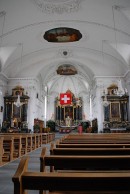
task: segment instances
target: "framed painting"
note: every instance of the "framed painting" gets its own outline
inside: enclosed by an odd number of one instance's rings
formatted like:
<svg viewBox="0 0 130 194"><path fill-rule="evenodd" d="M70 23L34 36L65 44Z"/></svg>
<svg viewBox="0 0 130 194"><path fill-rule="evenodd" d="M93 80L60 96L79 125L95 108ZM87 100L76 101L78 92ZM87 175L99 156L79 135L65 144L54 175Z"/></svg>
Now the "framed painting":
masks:
<svg viewBox="0 0 130 194"><path fill-rule="evenodd" d="M13 104L13 117L16 118L20 118L21 116L21 107L17 107L17 106Z"/></svg>
<svg viewBox="0 0 130 194"><path fill-rule="evenodd" d="M121 115L120 108L120 103L118 102L111 102L110 109L110 116L111 118L115 118L120 119Z"/></svg>
<svg viewBox="0 0 130 194"><path fill-rule="evenodd" d="M46 31L44 35L43 34L43 38L49 42L70 42L79 41L82 37L82 35L79 30L71 28L64 27L60 27L58 28L51 29L47 31Z"/></svg>
<svg viewBox="0 0 130 194"><path fill-rule="evenodd" d="M69 118L73 119L73 107L71 106L66 106L65 109L65 115L64 113L65 117L64 119L67 117L71 117Z"/></svg>

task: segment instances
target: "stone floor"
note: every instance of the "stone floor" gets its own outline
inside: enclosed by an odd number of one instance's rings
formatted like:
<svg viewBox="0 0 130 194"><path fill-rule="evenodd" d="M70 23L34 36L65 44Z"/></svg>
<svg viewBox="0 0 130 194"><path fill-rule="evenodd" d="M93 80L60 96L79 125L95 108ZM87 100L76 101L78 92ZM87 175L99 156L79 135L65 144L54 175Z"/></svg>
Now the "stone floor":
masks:
<svg viewBox="0 0 130 194"><path fill-rule="evenodd" d="M0 194L13 194L14 188L13 181L12 183L12 178L15 173L19 163L20 159L16 159L16 160L9 163L5 165L0 167ZM40 171L40 156L42 148L38 148L38 149L28 154L29 158L29 164L28 169L31 171ZM56 140L65 135L63 134L56 133L55 140ZM29 191L28 194L37 194L40 192L36 191ZM50 143L42 146L42 147L46 146L49 154Z"/></svg>

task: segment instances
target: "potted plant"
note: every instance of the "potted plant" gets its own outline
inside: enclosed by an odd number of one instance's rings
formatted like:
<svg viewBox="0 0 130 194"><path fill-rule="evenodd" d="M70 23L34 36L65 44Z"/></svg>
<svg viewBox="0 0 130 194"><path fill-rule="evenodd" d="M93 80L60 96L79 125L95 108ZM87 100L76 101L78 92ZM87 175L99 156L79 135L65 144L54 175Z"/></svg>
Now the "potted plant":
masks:
<svg viewBox="0 0 130 194"><path fill-rule="evenodd" d="M46 124L47 127L50 128L51 131L55 131L55 121L51 120L48 120Z"/></svg>
<svg viewBox="0 0 130 194"><path fill-rule="evenodd" d="M83 128L83 131L86 132L87 132L88 127L89 129L90 123L89 121L82 121L81 124Z"/></svg>
<svg viewBox="0 0 130 194"><path fill-rule="evenodd" d="M39 133L40 131L40 126L37 124L36 123L33 127L34 133Z"/></svg>

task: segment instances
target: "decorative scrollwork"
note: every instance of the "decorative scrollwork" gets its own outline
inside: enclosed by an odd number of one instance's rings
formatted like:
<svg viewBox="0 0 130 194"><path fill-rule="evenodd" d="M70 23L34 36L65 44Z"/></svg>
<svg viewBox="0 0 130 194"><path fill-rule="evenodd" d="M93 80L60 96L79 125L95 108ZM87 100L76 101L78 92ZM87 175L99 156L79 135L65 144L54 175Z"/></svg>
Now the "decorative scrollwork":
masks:
<svg viewBox="0 0 130 194"><path fill-rule="evenodd" d="M78 11L80 6L80 4L82 0L65 0L61 2L55 0L55 1L38 0L34 0L35 2L42 11L46 13L56 13L61 14L65 12L70 13L76 11Z"/></svg>

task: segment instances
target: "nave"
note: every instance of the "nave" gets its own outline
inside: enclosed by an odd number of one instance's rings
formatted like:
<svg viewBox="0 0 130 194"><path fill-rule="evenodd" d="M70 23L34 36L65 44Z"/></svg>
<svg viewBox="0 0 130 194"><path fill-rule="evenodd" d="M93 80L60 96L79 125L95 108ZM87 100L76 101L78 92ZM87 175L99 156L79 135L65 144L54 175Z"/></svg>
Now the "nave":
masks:
<svg viewBox="0 0 130 194"><path fill-rule="evenodd" d="M29 190L39 190L41 194L48 194L48 190L52 194L73 194L77 193L88 194L130 194L130 184L129 186L130 178L130 154L129 156L130 148L130 135L125 133L108 134L76 134L72 133L65 136L55 143L55 149L52 142L50 149L50 154L46 153L46 147L43 147L40 157L40 171L31 171L28 167L28 157L22 158L16 171L12 179L14 183L14 194L22 194ZM50 168L50 172L48 171Z"/></svg>
<svg viewBox="0 0 130 194"><path fill-rule="evenodd" d="M18 166L21 158L19 158L14 161L10 162L9 163L5 165L0 167L0 194L13 194L14 190L14 186L12 180L12 178L14 174L15 173ZM41 153L42 147L47 147L47 151L49 151L50 145L50 143L46 144L43 144L41 148L39 148L36 150L28 154L26 155L28 155L30 159L29 160L29 164L28 169L32 171L40 171L40 158L39 160ZM53 142L57 141L60 138L65 135L58 133L56 133L55 136L55 140ZM28 194L37 194L40 192L38 191L29 191Z"/></svg>
<svg viewBox="0 0 130 194"><path fill-rule="evenodd" d="M108 133L94 134L89 133L87 134L84 133L80 134L72 132L72 133L65 135L66 134L56 133L55 136L55 140L50 143L41 145L43 146L25 156L29 156L29 164L26 157L22 157L1 167L0 170L0 193L3 194L22 194L25 192L22 190L34 189L28 192L28 194L38 194L40 190L47 188L51 190L51 192L57 194L57 188L64 191L62 194L67 190L72 191L76 190L79 194L79 190L82 194L86 192L89 194L129 194L130 190L130 184L129 186L130 176L130 153L130 133L121 133L123 134L118 133L112 134ZM76 180L79 184L73 184ZM50 171L52 173L48 173L49 167L50 166ZM44 151L46 148L47 152ZM47 166L47 171L45 170ZM55 170L58 172L53 172Z"/></svg>

